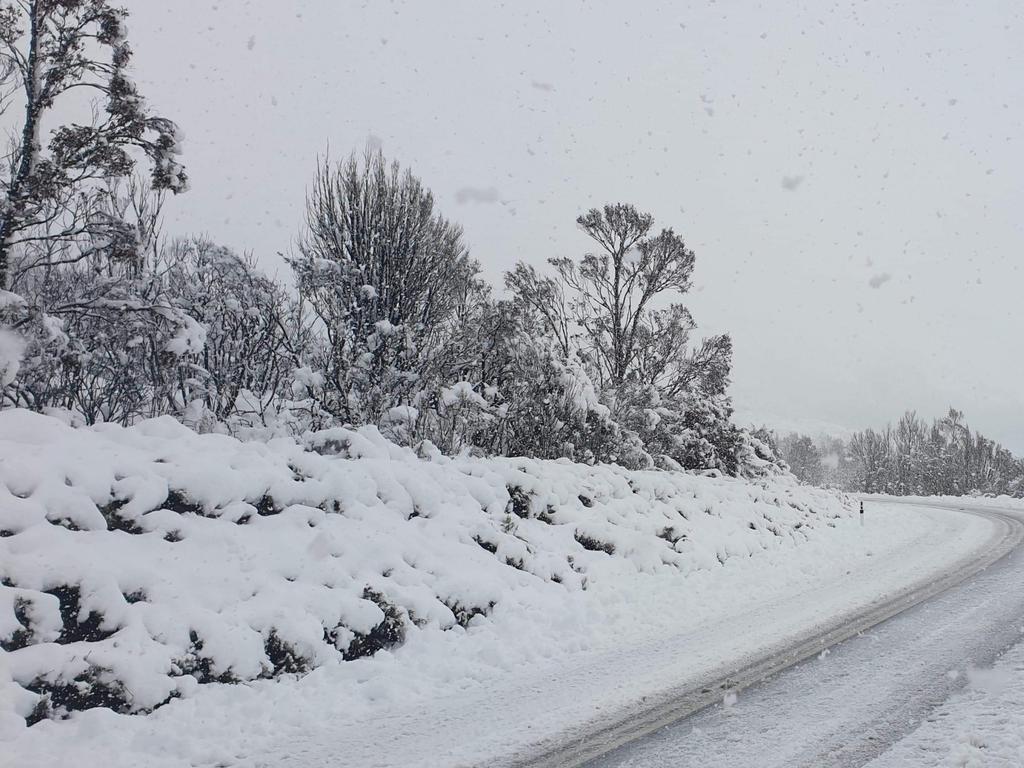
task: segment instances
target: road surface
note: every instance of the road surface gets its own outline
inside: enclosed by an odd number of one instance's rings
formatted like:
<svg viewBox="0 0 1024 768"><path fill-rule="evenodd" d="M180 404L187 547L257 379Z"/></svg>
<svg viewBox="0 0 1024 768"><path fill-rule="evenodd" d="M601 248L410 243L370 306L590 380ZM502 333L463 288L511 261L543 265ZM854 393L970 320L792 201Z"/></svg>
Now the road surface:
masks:
<svg viewBox="0 0 1024 768"><path fill-rule="evenodd" d="M916 604L862 632L759 683L715 694L717 702L584 763L591 768L757 766L761 768L840 768L865 765L921 722L934 707L963 685L968 666L989 666L1002 651L1024 638L1024 549L1019 545L1024 527L1019 512L962 506L966 512L992 518L1004 525L1005 535L990 557L1003 557L953 586L948 584L985 564L980 562L951 574L928 589L904 598ZM588 749L576 749L579 756L623 739L619 736L597 736ZM560 758L552 754L538 766L561 758L564 766L583 762L567 751ZM641 714L633 731L645 730Z"/></svg>

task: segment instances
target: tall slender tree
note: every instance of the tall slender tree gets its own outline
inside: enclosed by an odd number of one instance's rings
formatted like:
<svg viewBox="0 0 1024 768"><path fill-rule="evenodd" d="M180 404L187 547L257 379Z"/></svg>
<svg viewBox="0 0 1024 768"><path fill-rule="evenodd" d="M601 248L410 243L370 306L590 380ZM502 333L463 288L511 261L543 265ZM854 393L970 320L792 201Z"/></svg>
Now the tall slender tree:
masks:
<svg viewBox="0 0 1024 768"><path fill-rule="evenodd" d="M518 301L530 304L543 320L547 331L566 352L575 345L593 365L595 381L610 392L628 384L654 387L662 397L675 398L696 392L706 396L722 395L727 385L731 358L731 341L727 335L713 336L691 351L689 341L696 324L683 304L664 301L668 295L688 292L696 256L670 227L652 235L653 217L627 204L614 204L591 210L577 219L577 225L598 247L595 253L587 253L578 261L565 257L550 260L558 279L539 276L534 269L520 263L505 279Z"/></svg>
<svg viewBox="0 0 1024 768"><path fill-rule="evenodd" d="M20 0L0 6L0 90L7 108L20 108L20 116L13 128L11 145L0 159L0 291L8 287L12 254L19 245L34 242L65 243L105 234L113 223L97 212L95 191L108 179L130 175L139 152L150 160L152 188L182 192L187 186L187 177L179 159L179 133L173 121L152 114L128 74L132 53L126 38L127 11L111 6L107 0ZM89 257L89 249L77 249L72 255L58 248L49 250L61 263ZM92 102L88 120L60 123L63 116ZM75 98L87 93L94 99ZM52 126L48 138L43 131Z"/></svg>

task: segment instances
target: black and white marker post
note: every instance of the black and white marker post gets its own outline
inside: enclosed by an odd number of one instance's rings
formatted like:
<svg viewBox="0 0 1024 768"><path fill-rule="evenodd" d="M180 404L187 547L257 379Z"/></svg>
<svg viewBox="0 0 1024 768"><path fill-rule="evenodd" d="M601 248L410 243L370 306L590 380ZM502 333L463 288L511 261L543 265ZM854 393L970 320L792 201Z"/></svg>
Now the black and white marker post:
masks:
<svg viewBox="0 0 1024 768"><path fill-rule="evenodd" d="M864 522L864 502L860 500L860 523L863 528Z"/></svg>

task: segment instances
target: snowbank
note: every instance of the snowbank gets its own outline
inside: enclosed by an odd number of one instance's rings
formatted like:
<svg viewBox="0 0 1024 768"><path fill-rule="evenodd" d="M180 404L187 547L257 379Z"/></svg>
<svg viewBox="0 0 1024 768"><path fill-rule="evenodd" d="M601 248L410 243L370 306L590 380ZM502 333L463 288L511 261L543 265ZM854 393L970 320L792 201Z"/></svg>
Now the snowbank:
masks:
<svg viewBox="0 0 1024 768"><path fill-rule="evenodd" d="M384 440L375 430L330 430L309 436L303 445L290 440L244 443L223 435L198 435L167 416L127 428L109 425L75 429L49 417L15 410L0 412L0 730L10 737L28 724L101 705L123 713L145 713L208 684L276 678L354 661L405 645L412 658L418 646L464 635L485 622L501 622L509 632L541 626L570 646L576 641L566 599L594 582L635 584L637 577L683 576L720 570L732 559L798 547L852 513L838 497L775 480L773 486L686 475L523 459L421 458ZM534 634L537 654L553 638Z"/></svg>
<svg viewBox="0 0 1024 768"><path fill-rule="evenodd" d="M961 509L967 506L995 510L1024 511L1024 499L1004 495L998 496L983 496L979 495L963 496L894 496L881 494L861 495L866 499L872 499L879 501L916 504L957 509Z"/></svg>

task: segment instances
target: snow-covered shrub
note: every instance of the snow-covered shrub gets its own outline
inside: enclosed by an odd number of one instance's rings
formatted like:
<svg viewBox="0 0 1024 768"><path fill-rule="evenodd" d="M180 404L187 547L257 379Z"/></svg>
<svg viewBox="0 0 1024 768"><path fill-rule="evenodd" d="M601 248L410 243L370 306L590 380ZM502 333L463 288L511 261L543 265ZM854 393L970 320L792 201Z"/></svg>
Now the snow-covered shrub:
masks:
<svg viewBox="0 0 1024 768"><path fill-rule="evenodd" d="M204 329L166 298L160 279L152 275L129 281L115 280L89 269L68 268L46 272L40 281L17 286L30 299L8 318L26 339L21 365L4 395L6 403L35 409L62 408L79 415L88 422L113 421L126 422L167 411L178 412L185 404L179 396L179 369L197 357L203 346Z"/></svg>
<svg viewBox="0 0 1024 768"><path fill-rule="evenodd" d="M521 328L544 341L564 367L582 369L602 409L600 434L608 437L593 454L629 466L668 466L699 470L713 469L734 476L748 472L741 464L743 437L731 421L732 410L727 393L733 347L728 335L712 336L695 345L690 342L696 324L685 306L672 300L689 290L696 257L672 228L654 232L652 217L622 203L588 211L576 221L596 249L575 260L567 257L548 259L554 274L542 275L534 267L521 263L505 276Z"/></svg>
<svg viewBox="0 0 1024 768"><path fill-rule="evenodd" d="M316 317L323 339L310 363L323 377L324 407L341 422L352 425L375 424L394 407L412 405L417 394L431 385L430 370L458 303L478 269L463 246L461 229L434 212L433 196L410 172L401 172L397 164L389 166L380 152L367 154L362 164L354 156L335 168L323 164L307 201L307 232L292 263L300 296Z"/></svg>
<svg viewBox="0 0 1024 768"><path fill-rule="evenodd" d="M497 389L492 387L478 387L469 381L461 380L447 386L440 386L438 391L427 391L419 393L415 400L418 408L397 407L390 412L384 420L389 429L386 433L404 444L418 438L427 440L448 454L492 447L500 430L505 411L497 402ZM483 393L476 391L483 388Z"/></svg>
<svg viewBox="0 0 1024 768"><path fill-rule="evenodd" d="M614 409L618 421L636 434L647 452L653 457L656 463L696 471L714 469L733 476L741 473L741 432L731 421L731 409L726 398L691 394L685 397L673 398L662 396L654 387L641 385L621 386L616 392L617 398Z"/></svg>
<svg viewBox="0 0 1024 768"><path fill-rule="evenodd" d="M76 428L49 417L14 408L0 415L0 703L29 721L95 705L143 713L203 686L299 674L416 643L423 632L459 633L499 615L509 621L523 605L556 606L565 592L642 573L682 574L719 568L731 558L799 544L852 511L833 496L798 486L785 476L768 485L664 471L631 471L615 465L588 466L562 460L456 457L395 445L374 428L324 430L296 439L244 442L223 434L198 434L167 416L126 427L110 424Z"/></svg>
<svg viewBox="0 0 1024 768"><path fill-rule="evenodd" d="M205 340L189 378L189 402L199 399L215 423L226 423L235 429L266 426L276 418L289 389L303 343L301 326L296 320L296 309L279 286L260 273L251 257L241 257L228 249L201 238L177 241L167 250L167 292L176 305L205 329Z"/></svg>
<svg viewBox="0 0 1024 768"><path fill-rule="evenodd" d="M0 322L15 329L24 342L22 362L13 381L3 392L3 403L37 410L64 409L90 422L131 420L167 412L180 413L187 403L183 384L205 341L205 329L167 295L166 266L157 247L161 199L132 182L125 187L115 178L104 187L91 190L77 214L84 220L75 238L59 238L44 229L9 254L9 294L18 298L2 302Z"/></svg>
<svg viewBox="0 0 1024 768"><path fill-rule="evenodd" d="M751 479L776 476L786 473L788 469L784 461L778 457L773 442L771 433L762 428L753 430L747 429L740 430L737 457L741 476Z"/></svg>

